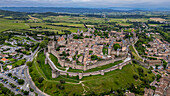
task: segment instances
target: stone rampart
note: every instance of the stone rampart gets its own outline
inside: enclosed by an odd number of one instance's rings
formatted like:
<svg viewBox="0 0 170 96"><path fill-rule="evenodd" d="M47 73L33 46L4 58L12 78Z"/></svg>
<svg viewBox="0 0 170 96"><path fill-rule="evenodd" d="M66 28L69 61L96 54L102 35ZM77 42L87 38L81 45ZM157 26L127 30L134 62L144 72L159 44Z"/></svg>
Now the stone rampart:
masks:
<svg viewBox="0 0 170 96"><path fill-rule="evenodd" d="M131 59L128 60L124 62L117 65L111 67L107 69L97 71L84 73L74 72L69 72L60 70L57 68L56 67L52 61L51 61L49 57L47 57L48 61L47 61L49 65L50 65L52 69L58 72L57 74L64 75L75 76L79 76L79 79L82 79L83 77L84 76L97 75L101 74L99 75L104 75L104 73L112 71L118 69L122 69L122 67L130 63L131 63Z"/></svg>
<svg viewBox="0 0 170 96"><path fill-rule="evenodd" d="M89 65L87 65L85 69L87 70L102 66L112 63L116 62L117 61L123 60L127 57L125 55L124 57L120 57L113 59L104 60L96 62L96 63ZM62 60L58 57L60 57L58 53L53 49L50 51L56 58L57 56L58 60L58 61L61 66L64 67L64 66L73 68L74 69L78 69L86 71L84 69L84 66L79 65L75 64L73 64L64 60Z"/></svg>

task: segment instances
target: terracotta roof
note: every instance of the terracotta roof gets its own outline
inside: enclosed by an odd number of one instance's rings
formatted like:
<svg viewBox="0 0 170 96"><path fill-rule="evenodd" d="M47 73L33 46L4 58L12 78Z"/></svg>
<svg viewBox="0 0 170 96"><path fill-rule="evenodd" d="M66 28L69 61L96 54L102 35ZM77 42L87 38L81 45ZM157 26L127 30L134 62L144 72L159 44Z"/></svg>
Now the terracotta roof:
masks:
<svg viewBox="0 0 170 96"><path fill-rule="evenodd" d="M65 40L63 36L61 37L59 37L57 41L61 41Z"/></svg>
<svg viewBox="0 0 170 96"><path fill-rule="evenodd" d="M0 54L1 57L6 57L8 55L4 54Z"/></svg>
<svg viewBox="0 0 170 96"><path fill-rule="evenodd" d="M1 61L5 61L4 62L9 60L5 58L2 58Z"/></svg>
<svg viewBox="0 0 170 96"><path fill-rule="evenodd" d="M156 39L159 43L163 43L160 39Z"/></svg>

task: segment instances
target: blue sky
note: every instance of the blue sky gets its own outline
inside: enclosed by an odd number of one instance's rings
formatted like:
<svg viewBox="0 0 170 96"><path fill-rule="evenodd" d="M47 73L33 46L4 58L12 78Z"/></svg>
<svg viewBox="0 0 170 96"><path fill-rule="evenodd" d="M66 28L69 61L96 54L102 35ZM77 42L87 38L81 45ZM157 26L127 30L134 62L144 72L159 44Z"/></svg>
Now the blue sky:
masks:
<svg viewBox="0 0 170 96"><path fill-rule="evenodd" d="M0 7L82 7L99 8L116 7L126 7L148 8L166 8L170 7L170 0L0 0Z"/></svg>

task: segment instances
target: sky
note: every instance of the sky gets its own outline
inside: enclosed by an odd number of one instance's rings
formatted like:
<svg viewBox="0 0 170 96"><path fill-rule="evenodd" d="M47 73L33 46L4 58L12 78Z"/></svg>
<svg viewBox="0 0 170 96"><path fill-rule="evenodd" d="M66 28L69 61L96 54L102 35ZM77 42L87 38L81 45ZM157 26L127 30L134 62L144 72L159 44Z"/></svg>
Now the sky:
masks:
<svg viewBox="0 0 170 96"><path fill-rule="evenodd" d="M77 7L94 8L100 8L117 7L124 7L141 8L169 8L170 6L170 0L0 0L0 7Z"/></svg>

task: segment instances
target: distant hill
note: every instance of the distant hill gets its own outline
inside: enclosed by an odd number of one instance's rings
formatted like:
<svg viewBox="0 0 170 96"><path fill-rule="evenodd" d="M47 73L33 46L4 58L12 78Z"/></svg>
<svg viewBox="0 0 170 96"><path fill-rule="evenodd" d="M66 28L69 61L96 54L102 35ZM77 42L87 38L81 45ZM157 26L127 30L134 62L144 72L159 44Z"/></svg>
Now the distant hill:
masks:
<svg viewBox="0 0 170 96"><path fill-rule="evenodd" d="M35 13L43 13L48 12L63 13L98 13L111 12L115 12L117 11L118 13L118 10L115 10L107 8L74 8L58 7L0 7L1 10L5 10L19 12Z"/></svg>
<svg viewBox="0 0 170 96"><path fill-rule="evenodd" d="M154 8L156 9L152 8L148 9L149 8L145 9L147 8L134 8L122 7L118 7L102 8L75 8L69 7L71 8L65 7L0 7L1 10L5 10L19 12L35 13L44 13L48 12L61 13L104 13L119 12L124 12L139 11L170 11L170 8Z"/></svg>

